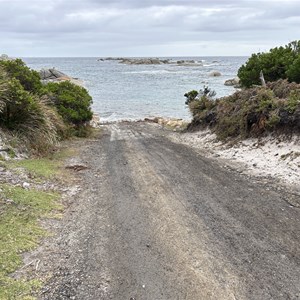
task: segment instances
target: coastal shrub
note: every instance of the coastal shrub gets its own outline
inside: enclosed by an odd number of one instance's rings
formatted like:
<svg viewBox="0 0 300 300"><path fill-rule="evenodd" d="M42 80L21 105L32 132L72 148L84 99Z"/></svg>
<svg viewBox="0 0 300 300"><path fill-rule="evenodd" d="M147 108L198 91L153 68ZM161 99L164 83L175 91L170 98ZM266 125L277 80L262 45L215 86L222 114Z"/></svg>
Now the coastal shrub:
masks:
<svg viewBox="0 0 300 300"><path fill-rule="evenodd" d="M206 86L198 92L193 90L183 95L187 98L185 104L187 104L191 113L193 117L192 126L204 126L208 124L211 125L215 122L215 118L216 114L215 115L214 109L216 106L216 101L212 99L217 93Z"/></svg>
<svg viewBox="0 0 300 300"><path fill-rule="evenodd" d="M300 41L294 41L285 46L277 47L269 50L269 52L253 54L252 55L245 64L240 67L238 71L238 76L240 79L240 84L245 87L250 87L253 85L260 85L260 79L259 77L260 71L263 71L264 77L266 81L275 81L279 79L287 79L291 82L294 81L298 83L300 82Z"/></svg>
<svg viewBox="0 0 300 300"><path fill-rule="evenodd" d="M281 99L289 98L287 97L289 96L291 91L295 90L300 89L300 85L294 82L290 83L289 83L287 79L281 79L275 82L269 82L267 83L267 87L272 90L275 96Z"/></svg>
<svg viewBox="0 0 300 300"><path fill-rule="evenodd" d="M58 141L63 135L65 130L65 126L62 119L56 111L55 107L51 106L49 101L44 97L41 98L37 95L27 92L16 78L3 80L0 83L0 127L10 131L22 141L23 145L27 146L36 152L45 152L58 142Z"/></svg>
<svg viewBox="0 0 300 300"><path fill-rule="evenodd" d="M300 55L298 55L298 56L293 62L287 71L287 76L289 80L289 81L293 82L292 81L299 83L300 83Z"/></svg>
<svg viewBox="0 0 300 300"><path fill-rule="evenodd" d="M191 102L195 100L196 100L197 97L199 93L197 92L199 91L193 90L189 92L184 94L184 97L186 97L186 101L185 104L187 105Z"/></svg>
<svg viewBox="0 0 300 300"><path fill-rule="evenodd" d="M44 87L41 83L39 75L36 71L29 69L21 59L0 61L0 128L6 131L20 142L24 146L40 154L49 151L56 146L57 142L72 135L83 136L89 135L90 129L86 123L92 119L91 103L92 99L86 89L73 84L69 82L50 83Z"/></svg>
<svg viewBox="0 0 300 300"><path fill-rule="evenodd" d="M35 108L36 103L31 94L25 90L17 79L12 79L5 82L7 88L1 92L0 98L2 99L1 103L0 120L0 124L4 125L7 129L15 129L27 119L31 111L36 109Z"/></svg>
<svg viewBox="0 0 300 300"><path fill-rule="evenodd" d="M246 89L238 91L232 95L214 100L203 97L199 100L195 100L189 103L189 107L193 118L192 123L188 126L188 130L194 130L200 127L210 127L217 135L219 139L225 139L229 137L240 137L245 138L251 136L258 136L266 132L277 130L287 130L290 132L295 132L300 133L300 84L290 83L285 80L280 80L266 87L258 87ZM284 97L278 97L278 95L284 95Z"/></svg>
<svg viewBox="0 0 300 300"><path fill-rule="evenodd" d="M66 123L73 125L76 127L84 126L86 123L92 119L92 110L91 112L92 97L90 96L85 88L81 87L67 81L59 83L48 83L45 88L46 93L50 96L58 112Z"/></svg>
<svg viewBox="0 0 300 300"><path fill-rule="evenodd" d="M25 90L34 93L38 93L41 91L42 85L39 74L35 71L26 66L26 65L21 59L18 59L14 60L0 60L0 65L11 79L13 78L18 80Z"/></svg>
<svg viewBox="0 0 300 300"><path fill-rule="evenodd" d="M293 90L291 91L287 101L287 110L291 113L295 112L298 107L299 109L300 103L300 89L296 90Z"/></svg>

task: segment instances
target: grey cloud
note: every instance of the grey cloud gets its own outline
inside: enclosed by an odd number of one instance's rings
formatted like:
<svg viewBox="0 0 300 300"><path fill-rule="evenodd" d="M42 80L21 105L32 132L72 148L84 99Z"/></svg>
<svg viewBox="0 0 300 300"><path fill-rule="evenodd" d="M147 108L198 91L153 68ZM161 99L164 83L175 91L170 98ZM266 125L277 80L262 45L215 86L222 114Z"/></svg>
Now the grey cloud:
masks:
<svg viewBox="0 0 300 300"><path fill-rule="evenodd" d="M190 43L190 54L196 53L200 49L208 49L230 43L237 46L233 47L233 54L250 54L260 43L266 47L288 42L299 37L300 20L298 16L300 9L300 1L280 1L273 0L251 1L217 0L213 1L179 0L104 0L100 1L92 0L83 1L53 0L29 0L25 4L23 0L0 0L0 28L2 52L16 52L16 55L23 55L32 51L32 55L42 55L46 56L52 54L66 56L70 48L79 51L74 55L105 55L113 46L115 51L119 51L117 55L130 55L130 51L136 47L142 55L155 47L156 51L161 47L165 53L169 47L169 55L173 55L173 51L183 49L183 43ZM219 47L220 55L230 53L222 53L223 48Z"/></svg>

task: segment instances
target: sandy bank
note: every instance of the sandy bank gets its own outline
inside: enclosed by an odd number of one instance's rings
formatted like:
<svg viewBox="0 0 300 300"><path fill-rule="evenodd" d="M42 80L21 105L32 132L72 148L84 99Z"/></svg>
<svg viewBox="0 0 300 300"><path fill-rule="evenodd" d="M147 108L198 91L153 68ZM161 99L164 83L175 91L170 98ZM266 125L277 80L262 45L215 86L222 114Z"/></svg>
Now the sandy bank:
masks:
<svg viewBox="0 0 300 300"><path fill-rule="evenodd" d="M173 134L169 137L174 141L188 145L199 151L204 152L206 156L229 160L235 168L238 168L241 173L263 177L270 176L278 179L282 182L293 186L300 190L300 137L295 137L289 140L285 136L277 137L270 136L261 138L252 138L234 143L224 143L217 140L216 135L209 130L204 130L198 132L177 134Z"/></svg>

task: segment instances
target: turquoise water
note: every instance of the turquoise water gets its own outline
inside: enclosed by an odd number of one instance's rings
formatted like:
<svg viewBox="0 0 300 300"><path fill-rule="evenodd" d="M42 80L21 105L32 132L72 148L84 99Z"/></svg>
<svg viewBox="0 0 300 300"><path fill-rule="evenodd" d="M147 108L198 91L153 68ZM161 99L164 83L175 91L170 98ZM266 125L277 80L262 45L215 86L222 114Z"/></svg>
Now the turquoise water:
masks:
<svg viewBox="0 0 300 300"><path fill-rule="evenodd" d="M88 89L93 98L93 110L100 115L101 121L134 120L157 116L190 119L190 115L185 103L184 93L193 89L200 90L205 83L212 89L217 92L217 98L230 94L234 92L234 88L225 86L224 85L225 80L235 77L238 69L247 59L247 57L177 57L173 60L192 59L203 62L203 66L197 66L159 65L129 65L119 64L118 61L97 61L97 58L22 58L32 69L37 69L53 67L73 77L79 78L84 81L84 86ZM209 77L208 74L212 71L218 71L223 75L219 77Z"/></svg>

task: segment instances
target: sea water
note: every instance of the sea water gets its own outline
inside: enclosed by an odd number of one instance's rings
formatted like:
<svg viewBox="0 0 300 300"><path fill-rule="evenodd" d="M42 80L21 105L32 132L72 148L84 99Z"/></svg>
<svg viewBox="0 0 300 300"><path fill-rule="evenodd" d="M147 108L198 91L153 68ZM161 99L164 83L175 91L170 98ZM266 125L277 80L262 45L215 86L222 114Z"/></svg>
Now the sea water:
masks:
<svg viewBox="0 0 300 300"><path fill-rule="evenodd" d="M224 85L225 80L235 77L239 68L247 59L247 57L173 57L172 61L192 59L202 63L202 65L188 66L182 66L175 64L147 65L128 65L122 64L115 60L98 61L98 58L23 58L29 67L38 70L42 68L50 68L54 67L72 77L81 79L93 98L93 111L99 115L102 122L106 122L124 120L138 120L154 116L173 118L190 119L191 117L185 102L184 94L191 90L200 90L206 85L217 93L216 97L222 97L231 94L235 91L234 87ZM222 75L218 77L212 77L208 75L213 71L219 71Z"/></svg>

